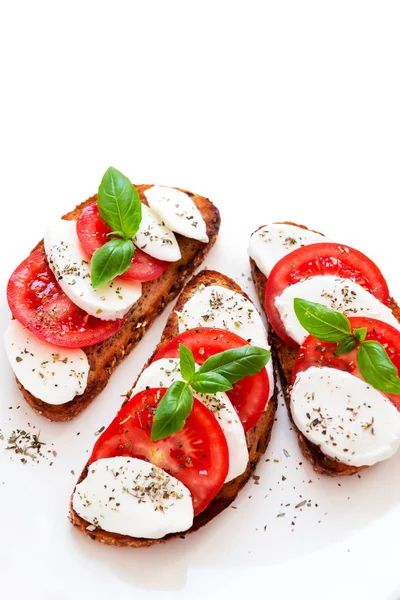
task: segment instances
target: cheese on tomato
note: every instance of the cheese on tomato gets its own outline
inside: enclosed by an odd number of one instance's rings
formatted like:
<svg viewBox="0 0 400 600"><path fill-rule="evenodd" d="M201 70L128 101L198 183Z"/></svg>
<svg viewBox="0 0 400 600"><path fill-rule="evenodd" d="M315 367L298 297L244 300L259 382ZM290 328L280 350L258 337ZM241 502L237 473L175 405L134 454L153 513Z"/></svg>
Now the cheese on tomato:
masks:
<svg viewBox="0 0 400 600"><path fill-rule="evenodd" d="M318 446L324 454L345 464L355 466L371 465L389 458L396 453L400 445L400 413L390 401L378 391L364 381L344 371L326 367L311 367L305 371L298 373L291 394L290 408L293 419L296 425L309 441Z"/></svg>
<svg viewBox="0 0 400 600"><path fill-rule="evenodd" d="M76 232L76 222L60 219L48 228L44 241L45 249L49 264L61 288L74 304L91 315L103 320L115 320L124 316L141 296L141 283L117 278L110 282L94 289L91 282L89 259L83 250Z"/></svg>
<svg viewBox="0 0 400 600"><path fill-rule="evenodd" d="M301 325L294 311L294 299L298 298L322 304L334 310L350 316L361 316L374 318L389 324L399 330L400 326L390 309L382 303L373 295L358 284L348 279L339 278L335 276L321 276L309 278L286 287L282 294L275 299L275 305L279 313L288 335L296 342L301 345L309 334Z"/></svg>
<svg viewBox="0 0 400 600"><path fill-rule="evenodd" d="M72 499L73 508L77 514L92 525L86 528L91 532L97 528L110 532L140 538L159 539L170 533L184 532L193 525L193 507L190 491L178 480L163 470L142 459L128 457L101 458L89 466L86 478L76 486Z"/></svg>
<svg viewBox="0 0 400 600"><path fill-rule="evenodd" d="M224 433L227 442L229 454L229 470L225 482L229 481L242 474L246 469L248 462L248 451L244 429L236 412L228 397L225 393L221 392L213 394L202 394L192 390L195 397L206 405L214 415ZM132 394L135 394L143 390L158 387L164 387L168 388L174 382L182 379L178 358L165 358L153 362L143 371L136 384ZM199 368L196 364L196 369Z"/></svg>
<svg viewBox="0 0 400 600"><path fill-rule="evenodd" d="M154 211L171 230L186 237L198 240L205 243L209 241L206 231L206 224L201 213L189 195L176 189L162 186L153 186L144 192L150 208Z"/></svg>
<svg viewBox="0 0 400 600"><path fill-rule="evenodd" d="M136 246L148 255L163 261L172 262L179 260L181 257L180 249L174 233L165 224L159 216L154 211L144 204L142 204L142 218L139 229L133 240Z"/></svg>
<svg viewBox="0 0 400 600"><path fill-rule="evenodd" d="M329 240L320 234L291 224L284 224L275 223L262 227L253 233L250 239L248 250L249 255L255 262L259 270L267 277L268 277L272 269L279 260L300 247Z"/></svg>
<svg viewBox="0 0 400 600"><path fill-rule="evenodd" d="M18 380L28 392L37 398L49 404L58 405L71 401L75 396L83 393L86 387L89 371L89 364L86 354L80 349L73 349L56 346L40 339L14 319L10 324L5 334L5 349L12 368Z"/></svg>

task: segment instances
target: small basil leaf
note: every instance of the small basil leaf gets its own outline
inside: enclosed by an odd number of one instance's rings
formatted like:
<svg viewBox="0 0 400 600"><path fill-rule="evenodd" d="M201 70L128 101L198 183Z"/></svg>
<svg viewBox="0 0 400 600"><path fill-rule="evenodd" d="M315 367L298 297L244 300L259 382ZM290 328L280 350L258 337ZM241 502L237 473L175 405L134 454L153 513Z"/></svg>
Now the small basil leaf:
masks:
<svg viewBox="0 0 400 600"><path fill-rule="evenodd" d="M151 441L157 441L167 437L179 431L183 426L192 409L193 403L193 396L191 391L183 381L175 381L168 389L161 400L155 412L151 433Z"/></svg>
<svg viewBox="0 0 400 600"><path fill-rule="evenodd" d="M189 349L185 346L183 344L179 344L180 364L180 370L182 378L187 382L190 381L195 373L195 363L193 355Z"/></svg>
<svg viewBox="0 0 400 600"><path fill-rule="evenodd" d="M359 328L354 329L353 334L357 341L363 342L365 340L367 333L367 328L363 327Z"/></svg>
<svg viewBox="0 0 400 600"><path fill-rule="evenodd" d="M142 206L137 189L132 184L129 179L116 169L111 166L105 173L99 186L97 203L100 216L107 225L117 232L122 232L125 238L132 238L136 233L140 225L142 214Z"/></svg>
<svg viewBox="0 0 400 600"><path fill-rule="evenodd" d="M111 236L118 237L124 238L125 236L124 232L118 231L113 231L106 234L107 237L113 237Z"/></svg>
<svg viewBox="0 0 400 600"><path fill-rule="evenodd" d="M215 372L226 378L232 385L246 376L253 375L257 373L263 369L270 359L271 353L263 348L252 346L243 346L241 347L232 349L219 353L208 358L203 364L197 372L196 376L204 373Z"/></svg>
<svg viewBox="0 0 400 600"><path fill-rule="evenodd" d="M203 393L209 393L224 392L228 391L232 389L232 384L223 376L216 372L209 372L199 375L195 375L190 384L192 388L198 392Z"/></svg>
<svg viewBox="0 0 400 600"><path fill-rule="evenodd" d="M321 341L338 342L351 335L351 327L349 319L343 314L332 310L321 304L307 301L299 298L294 298L294 311L301 325L305 328L307 332Z"/></svg>
<svg viewBox="0 0 400 600"><path fill-rule="evenodd" d="M379 342L373 341L363 341L360 345L357 351L357 365L365 381L378 390L387 393L400 394L400 380L396 366L392 362L387 354L385 349Z"/></svg>
<svg viewBox="0 0 400 600"><path fill-rule="evenodd" d="M339 356L341 355L348 354L354 350L357 344L356 339L352 336L348 336L348 337L341 340L338 344L337 348L335 352L335 356Z"/></svg>
<svg viewBox="0 0 400 600"><path fill-rule="evenodd" d="M119 275L123 274L130 266L134 253L134 246L131 240L125 240L118 238L114 238L96 250L92 257L91 264L91 278L92 286L96 288L110 281Z"/></svg>

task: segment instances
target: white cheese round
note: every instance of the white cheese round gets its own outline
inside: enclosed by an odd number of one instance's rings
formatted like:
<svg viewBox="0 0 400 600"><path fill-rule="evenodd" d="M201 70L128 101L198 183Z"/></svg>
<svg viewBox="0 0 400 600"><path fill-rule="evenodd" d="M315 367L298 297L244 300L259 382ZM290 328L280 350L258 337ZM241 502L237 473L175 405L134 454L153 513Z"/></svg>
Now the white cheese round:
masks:
<svg viewBox="0 0 400 600"><path fill-rule="evenodd" d="M100 459L89 466L87 476L82 482L77 485L73 495L73 507L76 513L94 526L109 532L140 538L159 539L170 533L184 532L193 525L193 507L190 491L178 480L161 469L144 460L128 457L115 457Z"/></svg>
<svg viewBox="0 0 400 600"><path fill-rule="evenodd" d="M86 388L89 370L89 364L86 354L80 349L61 348L51 344L37 337L31 332L14 319L9 325L4 337L5 349L12 368L18 380L33 396L49 404L58 405L71 401L75 396L83 393Z"/></svg>
<svg viewBox="0 0 400 600"><path fill-rule="evenodd" d="M160 260L171 262L178 261L181 257L180 249L174 233L169 229L158 215L146 205L142 203L142 220L138 231L133 239L135 245L149 255Z"/></svg>
<svg viewBox="0 0 400 600"><path fill-rule="evenodd" d="M275 299L275 305L278 310L288 335L300 345L302 344L308 335L307 331L303 328L298 320L294 311L294 299L299 298L322 304L334 310L350 316L363 316L378 319L387 323L400 330L400 325L391 310L365 289L348 279L343 279L336 276L324 276L320 275L304 280L287 287L280 296Z"/></svg>
<svg viewBox="0 0 400 600"><path fill-rule="evenodd" d="M253 233L250 239L248 250L249 255L255 262L260 271L267 277L277 262L290 253L300 247L329 240L320 234L294 225L273 223L262 227Z"/></svg>
<svg viewBox="0 0 400 600"><path fill-rule="evenodd" d="M60 219L48 228L44 241L45 249L50 266L61 288L74 304L91 315L103 320L115 320L124 316L141 296L141 283L117 278L106 284L94 289L91 284L89 259L80 244L76 231L76 222Z"/></svg>
<svg viewBox="0 0 400 600"><path fill-rule="evenodd" d="M229 454L229 470L225 482L229 481L242 474L246 469L248 462L248 450L244 430L239 418L233 406L228 397L225 393L221 392L214 394L202 394L192 390L195 397L206 405L214 415L224 433L227 442ZM175 381L182 380L179 363L179 359L175 358L156 360L152 363L143 371L138 380L133 392L134 394L146 389L157 387L168 387Z"/></svg>
<svg viewBox="0 0 400 600"><path fill-rule="evenodd" d="M307 371L298 373L292 390L290 406L294 422L307 439L318 446L324 454L337 460L342 463L355 466L371 465L389 458L396 453L400 445L400 413L392 403L378 391L364 381L346 372L326 367L310 367Z"/></svg>
<svg viewBox="0 0 400 600"><path fill-rule="evenodd" d="M144 192L150 208L154 211L171 230L186 237L198 240L205 243L209 241L206 231L206 224L201 213L189 195L176 189L162 186L153 186Z"/></svg>

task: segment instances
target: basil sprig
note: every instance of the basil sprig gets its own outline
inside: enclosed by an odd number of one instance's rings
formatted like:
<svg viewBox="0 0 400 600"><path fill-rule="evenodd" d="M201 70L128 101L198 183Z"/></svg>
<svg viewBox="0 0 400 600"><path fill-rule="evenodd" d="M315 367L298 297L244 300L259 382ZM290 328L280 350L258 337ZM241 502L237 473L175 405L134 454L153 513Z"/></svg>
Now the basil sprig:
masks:
<svg viewBox="0 0 400 600"><path fill-rule="evenodd" d="M132 239L138 230L142 219L142 206L137 189L132 184L129 179L116 169L110 166L105 173L99 187L97 201L98 210L101 218L112 230L108 235L112 239L94 252L91 262L91 281L94 289L110 281L119 275L123 274L130 266L135 249Z"/></svg>
<svg viewBox="0 0 400 600"><path fill-rule="evenodd" d="M225 351L209 357L197 371L195 371L195 361L192 353L186 346L179 344L180 370L183 381L176 381L170 386L158 405L154 416L151 434L151 441L157 441L175 433L182 428L193 407L193 396L192 389L201 393L211 393L224 392L230 390L234 384L244 377L256 374L262 370L268 362L271 355L269 351L259 347L251 346L246 346Z"/></svg>
<svg viewBox="0 0 400 600"><path fill-rule="evenodd" d="M335 355L349 354L357 347L356 358L358 368L365 381L378 390L387 393L400 394L400 380L397 369L390 359L383 345L374 340L366 340L367 331L365 327L357 328L352 331L350 321L346 315L332 310L322 304L310 302L303 299L295 298L294 303L294 310L301 325L314 337L322 341L337 343Z"/></svg>

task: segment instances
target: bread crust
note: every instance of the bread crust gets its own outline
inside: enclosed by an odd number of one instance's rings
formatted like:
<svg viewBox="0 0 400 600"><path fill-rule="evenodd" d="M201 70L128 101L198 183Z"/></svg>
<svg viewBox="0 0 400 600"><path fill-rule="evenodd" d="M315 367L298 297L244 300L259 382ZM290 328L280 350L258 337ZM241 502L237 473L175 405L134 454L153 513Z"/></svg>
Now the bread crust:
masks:
<svg viewBox="0 0 400 600"><path fill-rule="evenodd" d="M310 462L317 473L332 476L352 475L366 468L366 466L362 466L356 467L342 463L325 455L318 446L309 441L296 426L293 420L290 408L290 396L292 387L291 383L292 379L293 368L298 354L298 349L289 346L283 342L270 326L269 328L269 341L274 362L275 367L278 371L284 395L288 413L293 429L297 436L299 445L303 455ZM267 279L263 273L259 270L254 260L250 257L250 264L252 277L260 303L264 307L264 302L265 290ZM400 323L400 308L392 297L389 306ZM290 224L305 229L309 229L305 226L296 224L291 222L285 222L281 224Z"/></svg>
<svg viewBox="0 0 400 600"><path fill-rule="evenodd" d="M245 472L223 486L218 494L204 511L195 517L193 525L189 530L180 533L170 534L159 540L139 538L109 532L99 529L91 532L86 529L90 524L76 513L73 508L71 495L69 518L72 524L92 539L105 544L117 546L146 547L178 537L183 537L188 533L192 533L205 525L231 504L253 473L260 458L265 451L269 442L274 421L277 404L277 389L275 384L274 394L269 401L266 409L259 421L246 435L247 444L249 452L249 461ZM241 294L248 299L250 299L233 280L215 271L202 271L189 282L180 296L167 322L160 342L142 370L148 366L157 352L179 333L177 311L181 311L188 300L201 285L220 285ZM87 473L88 465L86 465L81 474L77 483L79 483L85 479Z"/></svg>
<svg viewBox="0 0 400 600"><path fill-rule="evenodd" d="M181 251L182 256L180 260L170 264L163 274L158 279L142 283L142 296L127 314L124 326L115 334L102 342L83 349L88 359L90 367L87 386L83 394L78 395L69 402L59 405L52 405L35 397L17 380L18 387L27 402L34 411L52 421L67 421L72 419L88 406L97 395L105 388L111 375L119 364L130 352L142 338L157 316L161 313L165 306L177 296L188 279L203 261L216 240L220 225L220 215L218 210L208 199L185 190L181 190L190 196L200 211L206 223L209 242L205 243L176 235ZM96 200L96 194L62 217L68 220L76 220L84 208ZM141 200L146 203L144 191L152 185L137 185ZM43 240L34 249L43 248Z"/></svg>

